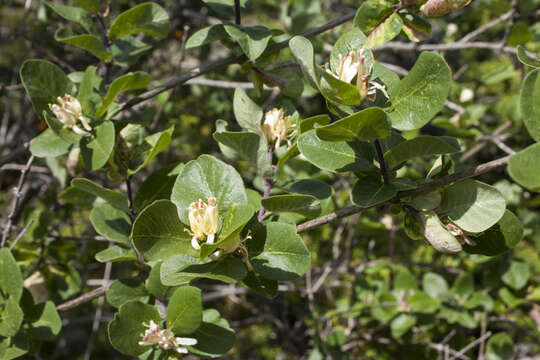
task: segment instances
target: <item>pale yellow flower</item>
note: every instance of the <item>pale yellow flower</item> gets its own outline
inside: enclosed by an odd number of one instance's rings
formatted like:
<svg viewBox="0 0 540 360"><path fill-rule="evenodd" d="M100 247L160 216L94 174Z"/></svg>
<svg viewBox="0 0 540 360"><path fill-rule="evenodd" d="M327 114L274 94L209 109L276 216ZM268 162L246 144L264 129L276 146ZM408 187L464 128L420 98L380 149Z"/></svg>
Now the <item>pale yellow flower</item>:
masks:
<svg viewBox="0 0 540 360"><path fill-rule="evenodd" d="M149 324L143 324L144 326L149 328L142 335L143 339L137 343L141 346L151 346L156 345L165 350L173 350L180 354L187 354L188 350L183 346L192 346L197 344L197 340L193 338L176 337L172 331L168 329L160 329L160 326L151 320Z"/></svg>
<svg viewBox="0 0 540 360"><path fill-rule="evenodd" d="M291 125L291 116L284 116L284 112L283 109L274 108L266 113L263 125L263 130L269 142L275 144L276 151L280 146L282 141L287 139L287 135Z"/></svg>
<svg viewBox="0 0 540 360"><path fill-rule="evenodd" d="M92 129L82 114L82 108L80 102L75 98L68 94L66 94L62 97L57 97L58 104L49 104L49 107L60 122L77 134L83 136L91 136L90 132ZM78 125L79 121L84 129L83 131Z"/></svg>
<svg viewBox="0 0 540 360"><path fill-rule="evenodd" d="M188 210L188 217L190 225L192 238L191 244L196 250L200 249L199 241L205 241L209 244L213 244L215 240L215 234L218 232L219 222L217 202L215 197L210 197L207 204L201 198L196 202L191 203Z"/></svg>

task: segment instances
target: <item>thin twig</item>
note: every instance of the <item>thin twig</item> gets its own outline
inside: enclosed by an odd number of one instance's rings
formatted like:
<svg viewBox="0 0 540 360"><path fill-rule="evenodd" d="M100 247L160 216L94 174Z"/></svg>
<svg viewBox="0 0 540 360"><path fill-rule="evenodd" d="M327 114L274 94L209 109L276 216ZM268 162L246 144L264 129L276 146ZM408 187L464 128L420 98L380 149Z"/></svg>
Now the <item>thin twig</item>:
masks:
<svg viewBox="0 0 540 360"><path fill-rule="evenodd" d="M467 34L457 41L457 43L465 43L469 42L475 38L498 24L507 20L511 18L516 10L512 9L497 18Z"/></svg>
<svg viewBox="0 0 540 360"><path fill-rule="evenodd" d="M482 336L469 344L462 349L458 352L452 355L453 357L449 360L452 360L456 358L461 358L461 356L465 355L467 351L468 351L476 346L480 343L484 341L489 338L492 334L489 330L487 333L486 333Z"/></svg>
<svg viewBox="0 0 540 360"><path fill-rule="evenodd" d="M235 19L235 24L237 25L241 25L241 13L240 0L234 0Z"/></svg>
<svg viewBox="0 0 540 360"><path fill-rule="evenodd" d="M4 225L1 243L0 242L0 247L4 247L8 237L11 231L11 229L21 196L22 195L21 190L27 175L34 159L34 155L32 154L27 162L25 168L21 172L18 184L14 189L14 197L11 206L11 210L8 216Z"/></svg>
<svg viewBox="0 0 540 360"><path fill-rule="evenodd" d="M505 46L501 47L499 43L483 42L454 43L444 44L422 44L402 42L389 42L376 47L373 49L378 51L382 50L405 51L456 51L468 49L483 49L496 51L500 51L511 54L517 54L517 50L515 47Z"/></svg>
<svg viewBox="0 0 540 360"><path fill-rule="evenodd" d="M9 249L10 251L13 250L13 249L17 243L27 231L32 224L34 223L34 219L31 219L25 226L17 236L10 246Z"/></svg>
<svg viewBox="0 0 540 360"><path fill-rule="evenodd" d="M104 295L108 288L108 284L95 289L87 293L85 293L76 298L59 305L56 308L57 311L65 311L77 307L94 299Z"/></svg>

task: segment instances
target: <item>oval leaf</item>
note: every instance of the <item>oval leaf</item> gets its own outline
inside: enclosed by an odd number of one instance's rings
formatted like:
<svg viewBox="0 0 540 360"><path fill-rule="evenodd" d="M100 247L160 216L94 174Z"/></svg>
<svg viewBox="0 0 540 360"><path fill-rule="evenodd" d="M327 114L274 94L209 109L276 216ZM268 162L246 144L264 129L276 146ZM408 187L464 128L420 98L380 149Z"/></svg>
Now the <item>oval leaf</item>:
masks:
<svg viewBox="0 0 540 360"><path fill-rule="evenodd" d="M167 36L169 31L170 25L169 17L167 13L162 7L155 3L151 2L147 2L138 5L120 14L111 25L109 31L109 38L114 41L126 35L142 33L159 38L163 38Z"/></svg>
<svg viewBox="0 0 540 360"><path fill-rule="evenodd" d="M370 141L379 138L385 138L389 136L391 127L386 117L386 113L378 107L371 107L344 118L331 124L316 129L316 134L321 140L328 141L351 141L355 140L364 141Z"/></svg>

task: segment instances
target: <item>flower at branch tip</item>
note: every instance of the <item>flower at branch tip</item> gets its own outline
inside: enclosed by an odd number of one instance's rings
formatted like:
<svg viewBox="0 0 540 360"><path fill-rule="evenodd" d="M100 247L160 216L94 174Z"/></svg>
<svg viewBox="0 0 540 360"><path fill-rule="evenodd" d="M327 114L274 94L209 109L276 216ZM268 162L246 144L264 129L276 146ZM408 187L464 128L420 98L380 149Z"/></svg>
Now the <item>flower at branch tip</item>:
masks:
<svg viewBox="0 0 540 360"><path fill-rule="evenodd" d="M263 130L269 142L275 144L276 151L280 146L282 141L287 139L287 135L289 130L291 126L291 116L284 116L284 110L275 108L266 113L265 116L263 126Z"/></svg>
<svg viewBox="0 0 540 360"><path fill-rule="evenodd" d="M82 108L80 102L75 98L68 94L66 94L62 97L57 97L58 104L49 104L49 107L60 122L77 134L83 136L91 136L91 131L92 129L82 114ZM81 129L78 125L79 121L84 129Z"/></svg>
<svg viewBox="0 0 540 360"><path fill-rule="evenodd" d="M147 329L144 334L140 335L144 338L137 343L141 346L151 346L156 345L165 350L173 350L180 354L187 354L188 350L183 346L192 346L197 344L197 340L193 338L176 337L172 331L168 329L160 329L160 326L151 320L149 324L142 324L149 329Z"/></svg>
<svg viewBox="0 0 540 360"><path fill-rule="evenodd" d="M208 203L206 203L200 199L196 202L191 203L188 210L188 217L190 224L191 231L188 231L192 236L191 244L194 249L199 250L200 248L199 241L205 241L209 244L213 244L215 240L215 234L217 233L219 225L217 202L215 197L208 197Z"/></svg>
<svg viewBox="0 0 540 360"><path fill-rule="evenodd" d="M339 64L337 68L337 72L333 72L329 64L325 64L325 71L343 82L351 83L356 76L356 85L362 99L369 95L371 101L375 101L376 90L379 89L387 98L389 97L384 86L374 81L370 81L372 71L373 67L373 63L366 64L368 50L362 48L357 50L348 52L344 57L342 54L338 54Z"/></svg>

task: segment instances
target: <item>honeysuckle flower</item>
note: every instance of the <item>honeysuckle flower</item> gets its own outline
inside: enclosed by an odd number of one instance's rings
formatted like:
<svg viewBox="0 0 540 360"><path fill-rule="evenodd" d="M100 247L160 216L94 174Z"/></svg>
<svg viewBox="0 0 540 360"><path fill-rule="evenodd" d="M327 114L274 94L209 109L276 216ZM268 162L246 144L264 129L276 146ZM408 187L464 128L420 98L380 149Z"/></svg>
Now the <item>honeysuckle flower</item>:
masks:
<svg viewBox="0 0 540 360"><path fill-rule="evenodd" d="M60 122L77 134L83 136L91 136L90 132L92 129L82 114L82 108L80 102L75 98L68 94L66 94L62 97L57 97L58 104L49 104L49 107ZM78 126L79 121L84 130Z"/></svg>
<svg viewBox="0 0 540 360"><path fill-rule="evenodd" d="M160 329L160 326L151 320L149 324L142 324L149 329L147 329L144 334L140 334L143 338L138 344L141 346L151 346L156 345L165 350L173 350L180 354L187 354L188 350L183 346L192 346L197 344L197 340L193 338L176 337L172 331L168 329Z"/></svg>
<svg viewBox="0 0 540 360"><path fill-rule="evenodd" d="M191 243L193 248L199 250L200 248L199 241L205 241L209 244L213 244L215 240L215 234L217 233L219 225L217 202L215 197L208 197L208 203L205 203L201 198L196 202L191 203L188 210L188 217L190 224L192 239Z"/></svg>
<svg viewBox="0 0 540 360"><path fill-rule="evenodd" d="M347 83L351 83L356 76L356 82L355 84L358 89L362 99L369 95L373 101L377 89L383 92L386 97L388 97L384 86L376 82L370 80L373 67L372 63L368 66L366 63L366 54L368 50L362 48L357 50L348 52L345 56L338 54L339 64L336 72L332 71L328 63L325 66L325 71L340 80Z"/></svg>
<svg viewBox="0 0 540 360"><path fill-rule="evenodd" d="M287 135L291 126L291 116L284 116L284 112L283 109L274 108L266 113L265 116L263 126L263 130L269 142L274 144L276 151L280 146L282 141L287 139Z"/></svg>

